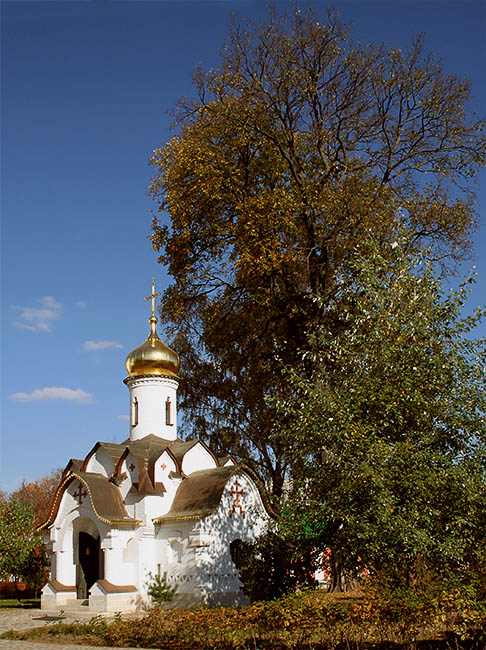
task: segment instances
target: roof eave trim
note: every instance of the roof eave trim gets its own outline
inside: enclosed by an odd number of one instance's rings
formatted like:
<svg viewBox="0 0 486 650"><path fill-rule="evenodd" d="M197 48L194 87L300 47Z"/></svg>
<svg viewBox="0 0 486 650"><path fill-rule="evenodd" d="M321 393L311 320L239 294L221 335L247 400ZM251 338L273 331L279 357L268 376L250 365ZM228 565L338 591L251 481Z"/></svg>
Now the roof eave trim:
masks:
<svg viewBox="0 0 486 650"><path fill-rule="evenodd" d="M179 515L181 516L175 515L170 517L166 516L157 517L152 519L153 524L158 524L169 523L173 521L180 521L197 520L206 517L214 512L214 510L207 513L194 515Z"/></svg>

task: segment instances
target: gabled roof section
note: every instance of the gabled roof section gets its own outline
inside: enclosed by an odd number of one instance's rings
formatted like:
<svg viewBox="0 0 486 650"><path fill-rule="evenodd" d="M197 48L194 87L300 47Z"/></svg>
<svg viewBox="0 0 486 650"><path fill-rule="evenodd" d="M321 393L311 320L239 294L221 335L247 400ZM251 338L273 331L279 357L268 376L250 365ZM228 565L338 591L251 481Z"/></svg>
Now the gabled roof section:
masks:
<svg viewBox="0 0 486 650"><path fill-rule="evenodd" d="M216 510L219 505L225 485L232 475L242 470L242 466L229 466L197 471L183 479L177 491L169 513L153 519L154 523L163 523L178 520L197 519L207 516Z"/></svg>
<svg viewBox="0 0 486 650"><path fill-rule="evenodd" d="M199 444L203 446L214 459L217 467L221 464L219 460L204 442L196 440L184 441L180 439L172 440L165 440L153 434L138 440L132 440L128 439L120 443L97 442L83 461L73 460L68 465L63 475L63 479L67 477L70 472L86 472L90 460L96 453L98 449L102 449L112 458L115 470L111 479L116 483L120 483L121 475L121 465L129 452L134 456L138 469L138 484L134 484L132 488L140 494L163 494L166 490L162 483L155 483L155 463L164 451L170 454L176 465L176 471L172 476L182 478L184 475L182 471L182 462L185 454ZM88 473L94 476L94 471Z"/></svg>
<svg viewBox="0 0 486 650"><path fill-rule="evenodd" d="M178 439L173 441L168 442L168 446L172 453L175 458L181 472L181 467L183 458L186 453L195 446L198 442L197 440L193 440L183 441Z"/></svg>
<svg viewBox="0 0 486 650"><path fill-rule="evenodd" d="M46 530L56 519L64 492L71 483L77 479L82 483L87 490L95 515L103 522L116 528L121 527L135 528L140 525L141 521L131 518L125 508L119 488L101 474L76 471L67 476L58 487L52 502L48 518L37 530Z"/></svg>
<svg viewBox="0 0 486 650"><path fill-rule="evenodd" d="M139 482L137 487L138 493L149 494L160 494L165 492L165 487L161 484L156 484L154 479L155 475L155 463L165 450L172 457L176 465L176 472L174 476L179 477L183 477L182 468L182 462L184 457L187 452L199 444L201 444L215 460L218 465L217 459L208 447L203 442L196 440L183 441L179 439L173 440L166 440L152 434L138 440L133 441L129 440L124 441L119 447L130 451L135 458L137 462L139 474ZM117 472L122 463L117 466Z"/></svg>
<svg viewBox="0 0 486 650"><path fill-rule="evenodd" d="M90 459L96 452L101 447L112 459L115 466L116 466L119 458L123 452L124 448L123 444L101 442L97 442L88 454L84 460L82 468L81 468L83 472L85 472Z"/></svg>
<svg viewBox="0 0 486 650"><path fill-rule="evenodd" d="M138 440L130 441L125 441L124 446L128 447L134 456L140 456L150 461L154 462L157 457L170 445L170 441L161 438L153 434L147 436Z"/></svg>
<svg viewBox="0 0 486 650"><path fill-rule="evenodd" d="M80 459L70 459L68 463L63 471L61 478L61 481L72 472L81 470L84 461Z"/></svg>
<svg viewBox="0 0 486 650"><path fill-rule="evenodd" d="M173 447L174 443L172 443L171 448L177 453L182 453L180 464L182 473L184 473L183 464L184 466L184 458L187 453L195 447L200 447L207 452L207 453L212 459L214 463L215 467L219 467L219 462L217 457L207 445L201 440L193 440L182 443L175 441L175 447ZM182 445L187 445L187 448L182 448Z"/></svg>
<svg viewBox="0 0 486 650"><path fill-rule="evenodd" d="M156 485L154 468L156 461L160 456L168 447L169 441L162 439L152 434L139 440L126 442L126 447L132 454L136 460L138 468L139 476L137 489L139 493L148 494L160 494L166 491L162 483Z"/></svg>
<svg viewBox="0 0 486 650"><path fill-rule="evenodd" d="M213 513L219 506L223 493L226 484L233 475L244 473L255 485L260 495L264 507L269 517L276 518L277 514L268 498L263 485L259 477L251 468L244 464L238 464L197 471L183 478L177 490L169 512L153 519L154 524L162 524L180 520L200 519Z"/></svg>

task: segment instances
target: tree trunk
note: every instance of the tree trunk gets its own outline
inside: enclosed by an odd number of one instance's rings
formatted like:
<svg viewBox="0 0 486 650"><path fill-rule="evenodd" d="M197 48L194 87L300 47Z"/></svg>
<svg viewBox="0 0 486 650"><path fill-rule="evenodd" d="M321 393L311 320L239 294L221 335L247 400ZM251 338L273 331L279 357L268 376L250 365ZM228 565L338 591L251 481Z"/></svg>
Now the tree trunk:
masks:
<svg viewBox="0 0 486 650"><path fill-rule="evenodd" d="M19 588L18 587L18 582L17 577L15 577L14 582L15 586L15 590L18 603L18 605L21 605L21 592Z"/></svg>

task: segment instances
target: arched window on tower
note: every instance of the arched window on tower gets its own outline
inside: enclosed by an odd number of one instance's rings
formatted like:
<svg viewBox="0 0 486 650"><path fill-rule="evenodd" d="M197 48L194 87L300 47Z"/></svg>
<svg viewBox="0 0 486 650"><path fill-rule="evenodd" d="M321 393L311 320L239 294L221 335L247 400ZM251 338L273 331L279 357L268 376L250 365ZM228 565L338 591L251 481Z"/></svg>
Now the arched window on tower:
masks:
<svg viewBox="0 0 486 650"><path fill-rule="evenodd" d="M131 413L132 417L131 418L131 422L132 426L137 426L138 422L138 400L136 397L133 399Z"/></svg>
<svg viewBox="0 0 486 650"><path fill-rule="evenodd" d="M166 425L170 426L172 425L171 412L171 404L170 397L167 397L167 399L165 405L165 417Z"/></svg>

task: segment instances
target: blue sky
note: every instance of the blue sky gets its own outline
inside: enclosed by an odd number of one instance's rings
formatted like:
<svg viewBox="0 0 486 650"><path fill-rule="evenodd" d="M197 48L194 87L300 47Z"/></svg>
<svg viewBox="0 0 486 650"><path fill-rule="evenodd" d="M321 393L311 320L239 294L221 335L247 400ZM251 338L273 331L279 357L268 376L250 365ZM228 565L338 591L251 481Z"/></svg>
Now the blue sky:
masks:
<svg viewBox="0 0 486 650"><path fill-rule="evenodd" d="M84 457L97 440L120 442L128 436L128 391L123 383L125 355L148 335L149 306L142 298L149 294L153 275L160 290L171 281L158 263L149 242L152 203L146 193L151 171L146 163L153 149L171 138L169 110L179 96L191 94L191 76L196 65L216 66L231 12L256 19L265 17L265 2L237 0L71 1L19 1L1 2L2 16L2 387L0 490L12 490L24 479L37 479L74 457ZM472 80L472 108L481 113L486 105L485 66L486 5L480 0L337 0L333 3L346 23L353 23L353 37L363 42L384 43L404 48L414 34L426 32L426 48L442 56L447 70ZM470 305L486 304L486 227L484 220L476 238L476 259L464 267L476 264L479 280ZM324 15L329 3L309 0L300 4ZM481 176L480 203L486 205L485 175ZM280 11L289 11L291 2L275 2Z"/></svg>

